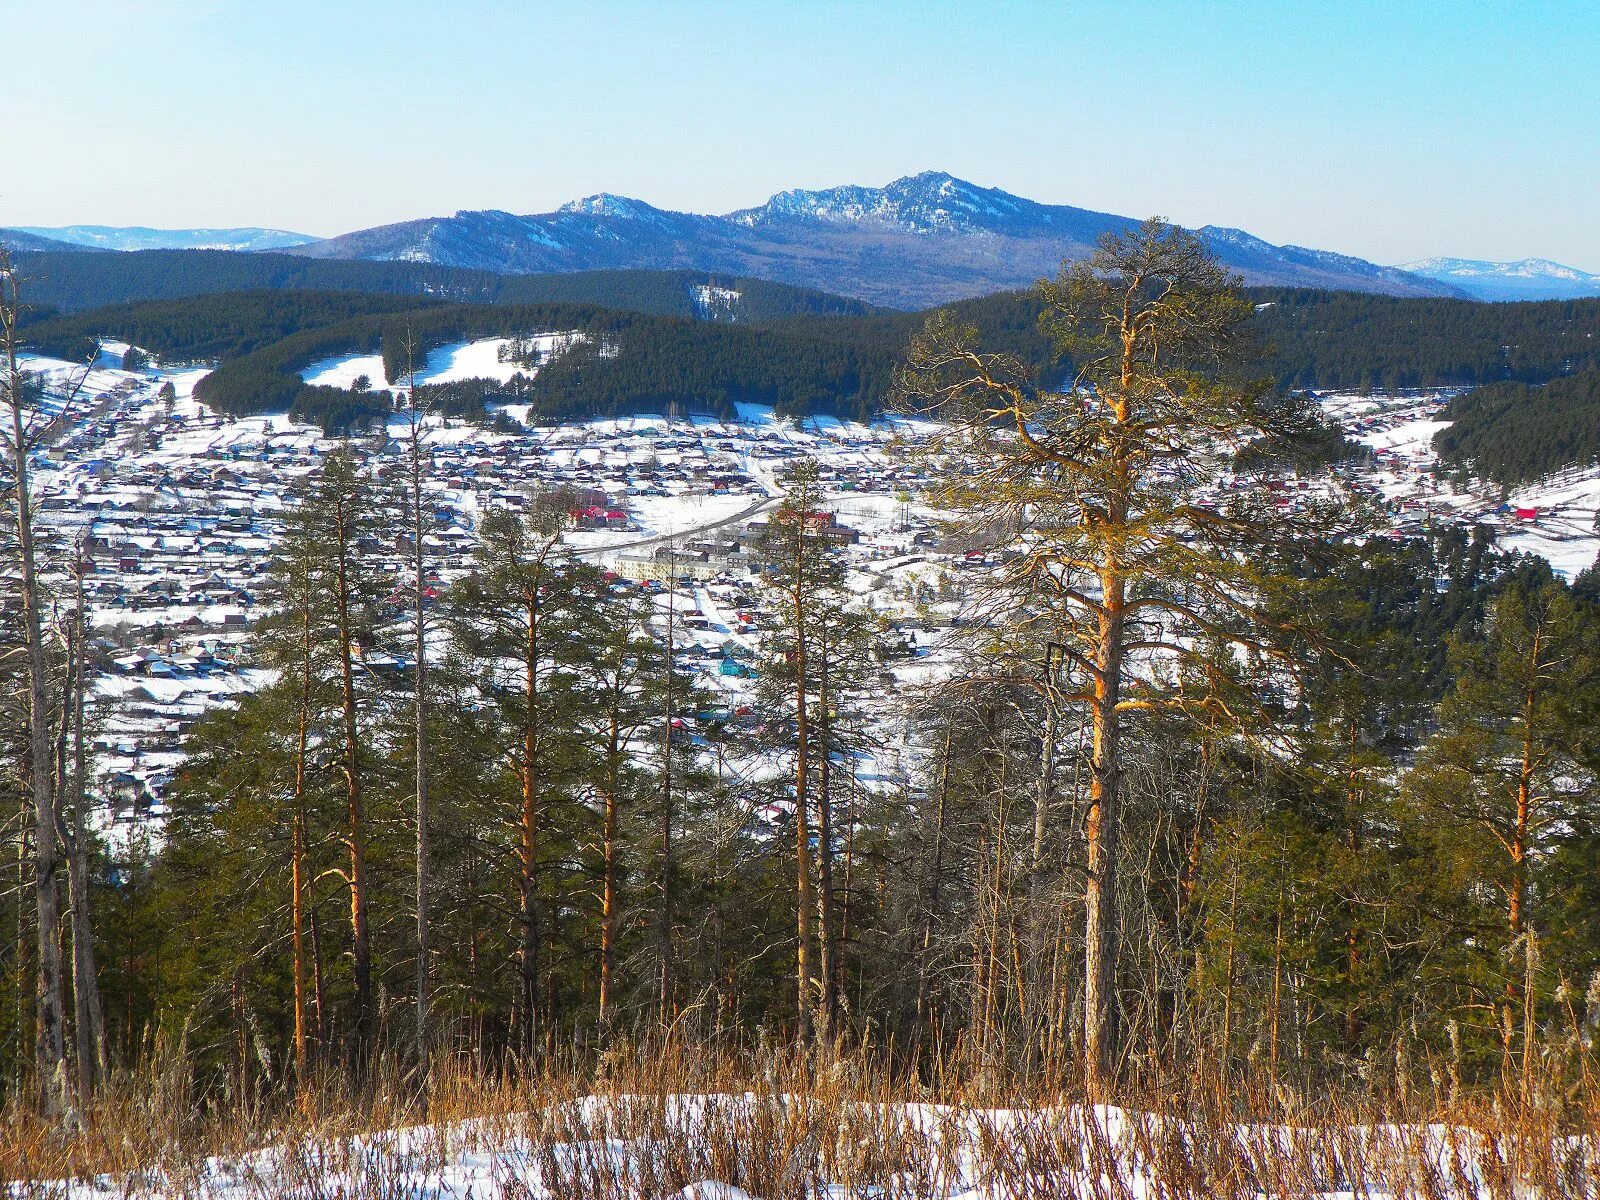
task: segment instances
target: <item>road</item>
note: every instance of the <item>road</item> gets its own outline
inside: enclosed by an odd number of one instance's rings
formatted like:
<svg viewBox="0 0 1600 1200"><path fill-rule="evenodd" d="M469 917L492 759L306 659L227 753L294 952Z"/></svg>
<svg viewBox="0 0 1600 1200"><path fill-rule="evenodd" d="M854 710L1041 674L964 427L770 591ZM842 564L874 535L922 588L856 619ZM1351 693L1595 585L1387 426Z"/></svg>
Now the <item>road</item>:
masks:
<svg viewBox="0 0 1600 1200"><path fill-rule="evenodd" d="M624 543L587 547L573 551L574 557L588 558L622 552L631 552L657 545L675 542L715 531L747 520L781 502L782 496L766 496L747 508L728 516L712 522L669 533L656 535Z"/></svg>

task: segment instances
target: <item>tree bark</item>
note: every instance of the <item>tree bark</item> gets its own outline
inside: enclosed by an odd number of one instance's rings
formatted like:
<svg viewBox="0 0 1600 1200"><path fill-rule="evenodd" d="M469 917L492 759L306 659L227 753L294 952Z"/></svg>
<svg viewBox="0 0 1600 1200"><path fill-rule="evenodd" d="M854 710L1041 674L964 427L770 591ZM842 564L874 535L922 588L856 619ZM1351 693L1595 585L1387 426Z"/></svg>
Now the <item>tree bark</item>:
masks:
<svg viewBox="0 0 1600 1200"><path fill-rule="evenodd" d="M311 1039L307 1015L305 962L307 866L306 862L308 837L305 792L310 715L311 661L311 615L309 562L302 560L300 689L298 698L294 798L291 857L295 1069L297 1083L304 1085L309 1064L309 1043ZM319 970L318 1011L320 1019L320 974Z"/></svg>
<svg viewBox="0 0 1600 1200"><path fill-rule="evenodd" d="M819 773L816 805L818 837L817 859L818 875L818 929L820 992L819 1011L823 1028L831 1036L838 1020L838 953L833 871L832 772L832 726L830 684L830 642L825 624L819 631L818 757Z"/></svg>
<svg viewBox="0 0 1600 1200"><path fill-rule="evenodd" d="M90 896L88 842L85 818L87 777L84 727L87 649L83 585L84 567L81 542L74 553L75 605L69 660L71 669L73 750L71 830L69 874L78 1085L85 1096L93 1093L105 1068L103 1008L99 988Z"/></svg>
<svg viewBox="0 0 1600 1200"><path fill-rule="evenodd" d="M0 336L4 337L7 373L6 383L10 420L7 446L13 474L13 495L18 549L28 704L28 790L33 806L34 890L37 921L36 1034L35 1057L43 1106L48 1113L63 1111L70 1102L65 1043L64 982L61 961L62 910L59 889L61 815L55 777L49 679L43 636L43 621L30 489L29 438L23 414L22 380L17 361L16 322L21 302L9 257L0 257Z"/></svg>
<svg viewBox="0 0 1600 1200"><path fill-rule="evenodd" d="M426 591L423 533L421 417L416 402L414 369L408 369L408 398L411 412L410 447L410 478L413 533L414 637L415 674L414 683L415 830L415 925L416 947L415 980L415 1058L426 1076L430 1054L429 1006L430 1000L430 890L431 886L429 784L427 733L427 655L425 613Z"/></svg>
<svg viewBox="0 0 1600 1200"><path fill-rule="evenodd" d="M343 742L343 768L346 784L350 903L355 994L354 1059L357 1069L364 1069L373 1046L374 1024L366 867L366 827L359 757L358 713L351 644L352 638L350 555L352 544L350 497L342 494L336 501L336 600L342 692Z"/></svg>
<svg viewBox="0 0 1600 1200"><path fill-rule="evenodd" d="M521 1048L526 1055L536 1050L540 1011L538 910L536 890L539 810L538 769L539 638L540 604L537 587L529 587L523 597L527 621L524 649L524 700L526 708L522 733L522 789L519 852L519 915L520 943L518 953L520 986Z"/></svg>
<svg viewBox="0 0 1600 1200"><path fill-rule="evenodd" d="M794 653L796 725L795 804L797 903L796 989L798 1033L801 1044L809 1046L816 1037L816 989L814 954L816 908L810 840L809 798L810 735L808 705L807 622L809 618L804 563L805 550L803 524L806 513L798 514L794 529L794 575L791 598L795 640Z"/></svg>
<svg viewBox="0 0 1600 1200"><path fill-rule="evenodd" d="M674 929L675 911L674 813L672 746L672 725L675 715L674 672L675 662L675 604L677 581L676 560L669 565L667 619L664 647L665 689L662 742L662 801L660 835L661 850L660 905L658 933L658 949L660 965L658 1022L664 1030L670 1026L675 1006L676 971Z"/></svg>
<svg viewBox="0 0 1600 1200"><path fill-rule="evenodd" d="M617 840L619 817L619 768L622 750L618 706L621 701L621 679L613 690L607 730L605 787L603 792L601 929L599 990L597 1010L597 1026L602 1044L608 1041L611 1032L616 951L617 875Z"/></svg>
<svg viewBox="0 0 1600 1200"><path fill-rule="evenodd" d="M1123 651L1123 579L1110 570L1102 576L1103 607L1099 633L1100 647L1092 706L1091 782L1085 829L1087 856L1085 895L1085 1070L1091 1097L1107 1100L1113 1087L1119 1054L1115 985L1118 943L1116 870L1120 829L1119 796L1119 760L1120 728L1117 707L1120 698Z"/></svg>

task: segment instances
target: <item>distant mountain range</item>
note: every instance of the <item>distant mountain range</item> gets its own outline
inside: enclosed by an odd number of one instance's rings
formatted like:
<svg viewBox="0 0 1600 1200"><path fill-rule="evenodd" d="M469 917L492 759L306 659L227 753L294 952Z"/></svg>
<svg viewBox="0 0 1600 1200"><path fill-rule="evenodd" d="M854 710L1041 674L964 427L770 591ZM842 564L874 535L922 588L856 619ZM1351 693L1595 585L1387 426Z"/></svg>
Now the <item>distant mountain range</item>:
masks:
<svg viewBox="0 0 1600 1200"><path fill-rule="evenodd" d="M168 229L91 225L75 225L64 227L21 227L0 232L0 238L11 244L13 234L20 234L84 248L120 251L163 249L193 249L251 251L277 250L318 240L311 236L283 230L253 227L209 229ZM13 245L17 249L59 249L63 246L46 247Z"/></svg>
<svg viewBox="0 0 1600 1200"><path fill-rule="evenodd" d="M685 269L734 273L812 287L897 307L916 308L1028 284L1054 273L1062 259L1088 257L1101 235L1138 224L1131 218L1066 206L1042 204L935 171L896 180L882 188L852 186L780 192L761 206L717 216L671 212L635 199L603 193L566 204L551 214L517 215L500 211L470 211L367 229L294 248L290 253L325 258L396 260L522 273L620 268ZM1266 242L1240 230L1208 226L1199 230L1220 258L1253 284L1352 289L1392 295L1466 295L1454 285L1334 253Z"/></svg>
<svg viewBox="0 0 1600 1200"><path fill-rule="evenodd" d="M1547 260L1532 258L1509 263L1453 258L1429 258L1402 265L1400 269L1454 286L1481 300L1506 301L1579 298L1600 296L1600 274L1593 274Z"/></svg>
<svg viewBox="0 0 1600 1200"><path fill-rule="evenodd" d="M65 251L80 252L97 248L76 244L18 229L0 229L0 246L15 252L61 252Z"/></svg>
<svg viewBox="0 0 1600 1200"><path fill-rule="evenodd" d="M423 264L515 275L630 269L712 272L774 280L899 308L918 308L1030 284L1055 272L1062 260L1087 258L1103 234L1135 227L1133 218L1061 205L1043 204L937 172L927 172L878 186L781 191L762 205L716 216L664 210L637 199L602 193L571 202L550 213L521 215L495 210L469 211L364 229L322 241L284 230L257 228L169 230L89 225L0 229L0 241L19 251L195 249L286 253L315 259ZM1537 258L1509 264L1437 257L1394 267L1327 251L1269 243L1242 230L1207 225L1198 230L1215 254L1250 284L1353 290L1401 296L1444 296L1489 300L1527 300L1600 295L1600 277Z"/></svg>

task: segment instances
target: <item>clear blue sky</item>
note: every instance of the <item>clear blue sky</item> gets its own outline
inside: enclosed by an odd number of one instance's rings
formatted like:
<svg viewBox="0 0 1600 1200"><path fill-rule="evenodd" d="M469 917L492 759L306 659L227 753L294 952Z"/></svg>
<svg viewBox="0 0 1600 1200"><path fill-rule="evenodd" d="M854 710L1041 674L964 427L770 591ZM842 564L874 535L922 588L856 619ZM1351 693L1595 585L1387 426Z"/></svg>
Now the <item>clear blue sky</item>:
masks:
<svg viewBox="0 0 1600 1200"><path fill-rule="evenodd" d="M1539 255L1600 271L1600 2L1284 0L1274 3L871 0L819 3L574 0L557 4L484 0L0 0L0 224L272 225L319 235L467 207L537 212L602 189L692 211L729 211L787 187L881 182L933 168L1048 202L1245 228L1260 236L1392 262L1439 254L1502 259Z"/></svg>

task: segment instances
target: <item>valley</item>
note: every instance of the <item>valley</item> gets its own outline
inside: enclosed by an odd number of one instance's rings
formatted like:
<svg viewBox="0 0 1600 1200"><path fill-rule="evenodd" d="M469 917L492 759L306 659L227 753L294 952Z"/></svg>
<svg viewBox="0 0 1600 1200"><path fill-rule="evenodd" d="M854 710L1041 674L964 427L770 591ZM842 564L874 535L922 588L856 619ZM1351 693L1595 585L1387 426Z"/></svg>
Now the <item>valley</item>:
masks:
<svg viewBox="0 0 1600 1200"><path fill-rule="evenodd" d="M962 610L963 577L983 565L984 553L950 542L923 496L930 478L906 452L928 427L900 419L863 424L829 418L783 419L758 406L741 405L733 422L702 415L632 417L526 427L527 408L508 404L509 431L437 417L425 418L427 496L435 527L426 544L431 579L442 594L469 567L480 517L491 506L519 507L534 492L566 488L575 497L567 543L575 554L656 593L658 632L670 600L681 623L681 664L720 702L719 722L751 709L758 609L750 525L778 505L784 469L803 457L818 463L847 564L847 586L877 621L886 674L896 689L939 672L934 649ZM295 493L333 449L344 444L382 480L397 478L410 425L404 412L354 439L334 437L282 415L231 418L211 412L192 394L206 367L120 369L127 344L107 342L64 425L41 451L38 479L42 520L61 546L82 546L84 590L101 668L93 687L94 756L108 799L107 820L126 838L159 830L163 793L182 763L182 740L196 719L270 679L241 652L265 606L261 586ZM1323 410L1372 456L1309 475L1281 474L1250 481L1265 503L1288 509L1333 490L1374 507L1374 536L1396 539L1433 536L1449 526L1482 531L1501 549L1542 557L1569 580L1594 564L1599 547L1600 468L1579 469L1505 495L1490 485L1457 486L1443 477L1432 445L1451 392L1322 396ZM446 344L429 354L416 375L420 386L512 375L503 338ZM360 379L383 381L382 355L337 355L304 367L307 383L348 389ZM857 767L860 776L909 783L903 763L923 752L896 734ZM406 559L398 542L368 546L402 600ZM77 376L69 362L30 356L23 365L59 382ZM404 655L393 651L366 655L361 669L379 675L405 669ZM557 355L582 339L569 331L531 339L545 356ZM62 603L70 602L71 578L55 576Z"/></svg>

